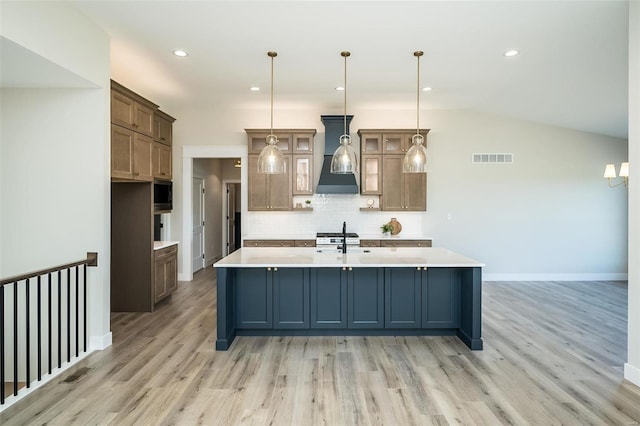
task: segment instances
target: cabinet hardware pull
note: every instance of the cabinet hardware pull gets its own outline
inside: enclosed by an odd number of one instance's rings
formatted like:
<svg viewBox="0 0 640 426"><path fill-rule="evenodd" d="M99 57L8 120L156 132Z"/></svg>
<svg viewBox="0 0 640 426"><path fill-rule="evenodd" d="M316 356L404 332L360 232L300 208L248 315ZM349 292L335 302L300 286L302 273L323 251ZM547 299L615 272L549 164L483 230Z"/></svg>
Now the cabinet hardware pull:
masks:
<svg viewBox="0 0 640 426"><path fill-rule="evenodd" d="M271 267L269 267L268 266L267 271L271 271Z"/></svg>
<svg viewBox="0 0 640 426"><path fill-rule="evenodd" d="M346 271L346 267L342 267L342 270L345 271Z"/></svg>
<svg viewBox="0 0 640 426"><path fill-rule="evenodd" d="M274 271L278 271L278 268L276 267L274 267Z"/></svg>
<svg viewBox="0 0 640 426"><path fill-rule="evenodd" d="M421 270L421 267L419 267L415 268L419 271Z"/></svg>
<svg viewBox="0 0 640 426"><path fill-rule="evenodd" d="M354 269L351 267L349 267L349 271L352 271Z"/></svg>

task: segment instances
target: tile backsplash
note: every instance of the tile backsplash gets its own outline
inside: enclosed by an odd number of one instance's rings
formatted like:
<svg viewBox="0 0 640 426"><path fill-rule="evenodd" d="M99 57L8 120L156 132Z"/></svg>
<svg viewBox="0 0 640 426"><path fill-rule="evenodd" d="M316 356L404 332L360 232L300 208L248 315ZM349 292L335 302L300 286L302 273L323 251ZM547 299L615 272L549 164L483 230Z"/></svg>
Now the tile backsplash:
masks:
<svg viewBox="0 0 640 426"><path fill-rule="evenodd" d="M247 219L243 224L246 228L243 232L244 237L306 237L315 236L315 232L339 232L342 228L342 223L346 221L348 232L355 232L362 236L370 236L381 235L380 226L394 217L402 224L402 236L425 237L422 233L422 223L426 212L361 211L360 208L367 207L367 202L371 197L348 194L316 194L312 196L295 197L294 204L300 203L304 206L307 199L311 200L312 211L299 211L260 212L250 211L247 215ZM373 197L375 206L379 205L377 197Z"/></svg>

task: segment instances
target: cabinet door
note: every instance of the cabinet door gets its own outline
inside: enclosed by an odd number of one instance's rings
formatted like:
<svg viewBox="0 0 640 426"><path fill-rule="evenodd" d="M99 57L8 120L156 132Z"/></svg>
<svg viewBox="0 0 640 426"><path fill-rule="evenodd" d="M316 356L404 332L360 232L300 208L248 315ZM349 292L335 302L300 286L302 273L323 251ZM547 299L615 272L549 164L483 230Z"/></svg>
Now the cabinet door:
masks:
<svg viewBox="0 0 640 426"><path fill-rule="evenodd" d="M385 273L385 328L421 328L421 272L415 268L386 268Z"/></svg>
<svg viewBox="0 0 640 426"><path fill-rule="evenodd" d="M273 326L272 303L273 286L272 279L272 272L264 268L240 268L235 271L236 275L235 299L236 309L236 327L240 329L271 329Z"/></svg>
<svg viewBox="0 0 640 426"><path fill-rule="evenodd" d="M135 118L134 127L135 131L143 134L150 137L153 137L153 133L154 119L153 109L141 104L136 102L134 105L134 120Z"/></svg>
<svg viewBox="0 0 640 426"><path fill-rule="evenodd" d="M383 154L401 154L406 152L408 147L407 134L403 133L386 133L382 135L383 141Z"/></svg>
<svg viewBox="0 0 640 426"><path fill-rule="evenodd" d="M166 296L167 294L166 264L164 260L156 260L154 263L154 303L156 303Z"/></svg>
<svg viewBox="0 0 640 426"><path fill-rule="evenodd" d="M300 329L309 328L309 268L276 268L273 273L273 292L274 328L279 329Z"/></svg>
<svg viewBox="0 0 640 426"><path fill-rule="evenodd" d="M404 206L405 210L416 211L426 211L426 180L427 178L426 173L404 173L402 177L404 181Z"/></svg>
<svg viewBox="0 0 640 426"><path fill-rule="evenodd" d="M381 206L382 210L403 210L404 202L404 182L402 174L402 162L404 157L401 155L383 155L383 172Z"/></svg>
<svg viewBox="0 0 640 426"><path fill-rule="evenodd" d="M292 174L293 180L292 184L293 188L292 194L296 195L313 195L313 155L293 155L293 172Z"/></svg>
<svg viewBox="0 0 640 426"><path fill-rule="evenodd" d="M248 210L253 211L257 211L268 210L267 206L268 204L268 194L267 190L268 180L268 174L257 173L257 155L248 155Z"/></svg>
<svg viewBox="0 0 640 426"><path fill-rule="evenodd" d="M313 153L314 137L313 133L307 134L298 133L293 135L293 154L309 154Z"/></svg>
<svg viewBox="0 0 640 426"><path fill-rule="evenodd" d="M111 122L113 123L131 130L134 130L135 118L135 102L128 97L116 91L112 90L111 93Z"/></svg>
<svg viewBox="0 0 640 426"><path fill-rule="evenodd" d="M154 141L153 144L153 174L154 178L167 180L171 180L172 176L172 152L171 148L158 142Z"/></svg>
<svg viewBox="0 0 640 426"><path fill-rule="evenodd" d="M455 328L459 327L460 321L460 270L452 268L428 268L428 270L423 272L422 285L422 328Z"/></svg>
<svg viewBox="0 0 640 426"><path fill-rule="evenodd" d="M133 147L134 131L112 124L111 127L111 174L112 178L116 178L129 179L133 178Z"/></svg>
<svg viewBox="0 0 640 426"><path fill-rule="evenodd" d="M271 174L267 175L268 189L268 210L291 210L292 202L292 198L291 155L284 155L286 172L283 174Z"/></svg>
<svg viewBox="0 0 640 426"><path fill-rule="evenodd" d="M348 296L348 328L384 328L384 277L383 268L355 268L347 272Z"/></svg>
<svg viewBox="0 0 640 426"><path fill-rule="evenodd" d="M311 328L347 328L347 284L346 275L342 272L340 268L310 268L310 300Z"/></svg>
<svg viewBox="0 0 640 426"><path fill-rule="evenodd" d="M166 290L168 294L172 293L177 287L177 253L168 258L165 264L166 284Z"/></svg>
<svg viewBox="0 0 640 426"><path fill-rule="evenodd" d="M137 180L152 181L153 179L152 161L153 145L153 140L149 137L142 135L138 133L134 133L133 146L133 177Z"/></svg>
<svg viewBox="0 0 640 426"><path fill-rule="evenodd" d="M375 154L382 154L382 134L378 133L364 133L364 132L360 134L361 155Z"/></svg>
<svg viewBox="0 0 640 426"><path fill-rule="evenodd" d="M380 195L382 192L382 181L383 177L382 170L382 155L362 155L361 182L361 194L366 195Z"/></svg>

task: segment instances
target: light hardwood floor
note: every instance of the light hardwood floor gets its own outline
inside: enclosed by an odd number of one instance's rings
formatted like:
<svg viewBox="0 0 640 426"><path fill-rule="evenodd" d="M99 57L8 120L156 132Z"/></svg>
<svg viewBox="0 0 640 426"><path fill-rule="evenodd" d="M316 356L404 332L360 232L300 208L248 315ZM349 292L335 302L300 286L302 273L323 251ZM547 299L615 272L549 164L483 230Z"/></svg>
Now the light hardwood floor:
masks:
<svg viewBox="0 0 640 426"><path fill-rule="evenodd" d="M198 425L350 425L509 424L574 425L595 424L618 425L638 424L640 420L640 389L622 379L626 352L626 284L609 282L549 282L485 283L483 287L483 332L485 351L471 352L455 337L238 337L228 352L215 352L215 274L210 268L197 274L193 282L180 284L176 293L153 314L116 314L112 315L113 347L89 356L74 368L0 415L2 425L27 424Z"/></svg>

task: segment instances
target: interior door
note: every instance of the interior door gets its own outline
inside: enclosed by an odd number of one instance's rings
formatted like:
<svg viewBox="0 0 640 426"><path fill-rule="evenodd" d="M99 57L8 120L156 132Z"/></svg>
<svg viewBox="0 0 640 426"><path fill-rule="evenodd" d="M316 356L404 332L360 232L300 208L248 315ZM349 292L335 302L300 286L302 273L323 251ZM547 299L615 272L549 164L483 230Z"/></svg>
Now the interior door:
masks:
<svg viewBox="0 0 640 426"><path fill-rule="evenodd" d="M227 226L227 254L233 253L236 249L235 232L235 217L236 189L236 184L227 184L227 210L226 214Z"/></svg>
<svg viewBox="0 0 640 426"><path fill-rule="evenodd" d="M204 179L193 177L193 189L192 193L193 199L193 221L192 256L193 254L192 263L193 273L205 267L204 248Z"/></svg>

